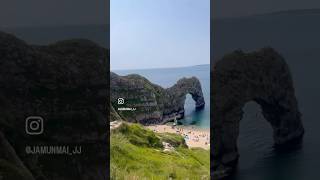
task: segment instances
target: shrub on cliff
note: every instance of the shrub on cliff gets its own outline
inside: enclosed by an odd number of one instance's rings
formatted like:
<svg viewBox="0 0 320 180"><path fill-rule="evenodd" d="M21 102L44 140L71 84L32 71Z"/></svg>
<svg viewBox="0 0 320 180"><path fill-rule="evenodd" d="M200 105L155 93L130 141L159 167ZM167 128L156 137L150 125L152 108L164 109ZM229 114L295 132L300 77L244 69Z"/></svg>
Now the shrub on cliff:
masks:
<svg viewBox="0 0 320 180"><path fill-rule="evenodd" d="M188 149L185 145L181 145L184 141L182 137L178 137L178 135L167 133L163 134L155 133L153 131L144 129L142 126L135 124L127 124L123 123L118 129L112 130L110 140L110 151L111 165L110 169L111 173L111 179L117 180L120 179L173 179L210 179L210 151L198 148L196 149ZM175 147L175 150L171 152L162 152L162 141L169 141L174 145L180 145Z"/></svg>

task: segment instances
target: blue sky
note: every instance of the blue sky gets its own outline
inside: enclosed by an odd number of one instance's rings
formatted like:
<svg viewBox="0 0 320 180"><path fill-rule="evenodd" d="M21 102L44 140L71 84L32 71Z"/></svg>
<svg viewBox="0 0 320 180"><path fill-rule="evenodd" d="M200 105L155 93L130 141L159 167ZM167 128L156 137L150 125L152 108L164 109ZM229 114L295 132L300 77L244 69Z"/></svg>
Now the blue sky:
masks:
<svg viewBox="0 0 320 180"><path fill-rule="evenodd" d="M189 66L210 63L210 0L111 0L110 19L111 70L126 69L136 69Z"/></svg>

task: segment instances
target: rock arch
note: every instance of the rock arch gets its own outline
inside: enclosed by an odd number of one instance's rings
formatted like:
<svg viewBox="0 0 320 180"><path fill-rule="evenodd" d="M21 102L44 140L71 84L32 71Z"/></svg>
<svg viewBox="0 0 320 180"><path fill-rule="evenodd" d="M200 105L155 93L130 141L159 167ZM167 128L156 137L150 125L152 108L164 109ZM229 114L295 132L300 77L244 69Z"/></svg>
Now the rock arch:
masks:
<svg viewBox="0 0 320 180"><path fill-rule="evenodd" d="M137 108L137 111L133 112L125 113L117 111L122 118L131 122L138 122L144 124L161 124L170 121L176 117L179 119L184 117L184 107L187 94L190 94L195 102L196 109L202 109L205 105L205 101L204 99L200 81L196 77L186 78L181 78L176 84L169 88L163 88L160 86L152 83L142 76L134 74L126 76L120 76L114 73L111 73L111 86L110 99L112 105L116 110L123 105L117 105L117 98L121 97L127 100L125 106Z"/></svg>
<svg viewBox="0 0 320 180"><path fill-rule="evenodd" d="M171 100L177 101L177 107L178 109L177 111L178 113L181 109L184 113L184 107L187 94L190 94L192 98L195 102L195 106L196 110L200 110L204 108L205 104L201 84L199 80L195 77L190 77L192 78L183 78L177 81L177 83L173 86L165 90L169 97L167 102L166 105L170 105L171 104Z"/></svg>
<svg viewBox="0 0 320 180"><path fill-rule="evenodd" d="M273 136L275 145L283 145L302 138L304 130L301 120L301 116L298 107L292 80L289 68L284 59L275 51L271 48L264 48L259 51L250 53L245 53L241 51L236 51L223 57L223 59L214 64L212 84L213 112L212 111L213 142L213 152L212 156L214 161L211 165L215 175L225 173L229 170L236 164L239 156L237 148L237 140L239 133L239 124L243 114L242 108L248 101L253 101L261 106L265 119L270 123L273 129Z"/></svg>

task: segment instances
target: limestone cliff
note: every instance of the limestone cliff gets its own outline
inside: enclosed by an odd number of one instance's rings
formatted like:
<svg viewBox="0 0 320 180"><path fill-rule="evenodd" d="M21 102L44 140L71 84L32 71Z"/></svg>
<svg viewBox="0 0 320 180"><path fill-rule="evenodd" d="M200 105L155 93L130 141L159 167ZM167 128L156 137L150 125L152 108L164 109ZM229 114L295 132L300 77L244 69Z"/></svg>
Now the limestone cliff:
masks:
<svg viewBox="0 0 320 180"><path fill-rule="evenodd" d="M57 179L61 180L68 179L103 179L107 176L106 169L107 142L106 131L107 112L106 105L107 100L108 66L108 51L92 42L87 40L70 40L59 42L46 46L38 46L30 45L12 35L0 32L0 142L0 172L4 169L12 169L1 176L10 177L24 177L24 179ZM29 145L53 145L51 144L83 145L83 156L51 156L26 154L25 147ZM37 136L27 135L25 131L25 121L28 116L41 116L44 120L44 134ZM20 174L28 174L26 176Z"/></svg>
<svg viewBox="0 0 320 180"><path fill-rule="evenodd" d="M189 93L194 100L196 109L202 109L205 105L205 103L200 82L197 78L193 77L180 79L176 84L171 87L166 89L152 83L144 77L135 74L126 76L120 76L114 73L111 73L110 82L111 91L110 92L111 98L110 96L111 103L114 108L123 119L132 122L137 122L143 124L161 124L173 120L175 116L178 119L184 117L184 106L187 94ZM118 109L123 107L134 108L136 109L133 111L122 111ZM118 104L118 98L124 98L124 104Z"/></svg>
<svg viewBox="0 0 320 180"><path fill-rule="evenodd" d="M211 164L211 169L215 178L226 176L233 169L237 162L239 156L237 148L237 141L239 134L239 124L243 113L242 109L245 104L250 101L254 101L261 106L265 118L271 125L273 129L273 136L275 144L279 146L300 140L304 133L301 117L298 107L290 71L288 66L282 56L274 50L270 48L264 48L259 51L250 53L245 53L241 51L236 51L225 56L214 65L212 77L212 100L213 107L212 112L213 152L212 156L214 161Z"/></svg>

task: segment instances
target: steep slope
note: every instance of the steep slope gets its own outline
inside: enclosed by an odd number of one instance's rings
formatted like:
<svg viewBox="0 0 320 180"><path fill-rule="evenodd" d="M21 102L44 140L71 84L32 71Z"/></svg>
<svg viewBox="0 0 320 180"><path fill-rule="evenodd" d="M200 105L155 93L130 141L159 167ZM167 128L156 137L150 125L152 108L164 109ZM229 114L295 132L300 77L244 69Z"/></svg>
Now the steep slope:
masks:
<svg viewBox="0 0 320 180"><path fill-rule="evenodd" d="M123 123L119 128L112 131L111 134L110 146L111 150L110 152L111 158L111 179L189 179L209 179L210 170L210 153L208 150L198 149L188 149L185 144L184 140L181 136L167 133L163 134L155 133L149 130L144 129L142 126L135 124L129 124ZM169 143L173 146L173 150L167 151L164 150L164 142Z"/></svg>

